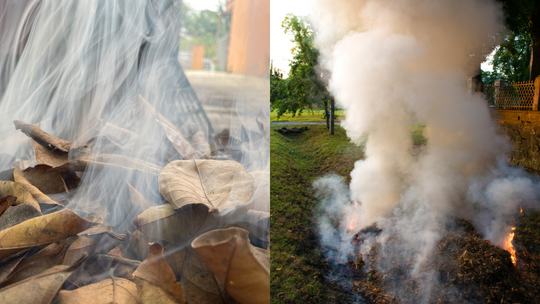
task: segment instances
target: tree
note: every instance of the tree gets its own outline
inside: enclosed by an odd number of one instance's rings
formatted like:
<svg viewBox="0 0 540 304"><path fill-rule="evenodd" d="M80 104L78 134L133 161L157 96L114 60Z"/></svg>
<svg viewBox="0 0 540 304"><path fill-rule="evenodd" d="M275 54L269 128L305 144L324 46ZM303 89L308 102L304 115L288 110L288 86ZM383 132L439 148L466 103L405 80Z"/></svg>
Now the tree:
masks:
<svg viewBox="0 0 540 304"><path fill-rule="evenodd" d="M493 84L496 79L503 79L509 82L517 82L529 80L530 74L531 45L532 43L530 35L526 32L521 34L514 31L510 31L504 36L503 41L496 51L493 57L493 71L491 72L482 71L482 79L484 83Z"/></svg>
<svg viewBox="0 0 540 304"><path fill-rule="evenodd" d="M506 27L511 33L507 34L501 46L501 67L505 65L510 66L514 65L515 74L508 68L502 68L501 71L511 78L517 78L522 81L524 77L518 77L525 71L523 61L529 66L529 79L533 80L540 75L540 0L498 0L502 4L506 19L505 21ZM523 56L524 51L528 51L529 56ZM504 60L509 60L505 64ZM512 79L507 80L512 81Z"/></svg>
<svg viewBox="0 0 540 304"><path fill-rule="evenodd" d="M216 53L217 41L220 37L217 36L227 32L230 25L230 14L223 14L221 1L218 7L218 11L205 10L199 11L195 10L187 4L183 2L181 15L182 21L182 25L181 34L182 38L181 45L182 50L189 50L195 45L200 44L204 44L205 48L205 57L216 60Z"/></svg>
<svg viewBox="0 0 540 304"><path fill-rule="evenodd" d="M328 112L328 103L330 96L322 76L324 72L318 68L319 51L314 45L314 33L308 22L302 18L290 14L285 17L282 26L286 33L293 35L294 48L291 51L293 55L293 59L289 65L290 69L288 78L283 79L282 74L279 70L272 68L271 75L271 109L277 111L278 118L285 113L289 113L293 115L299 114L313 102L323 103L327 120L327 127L330 128L328 120L330 116Z"/></svg>

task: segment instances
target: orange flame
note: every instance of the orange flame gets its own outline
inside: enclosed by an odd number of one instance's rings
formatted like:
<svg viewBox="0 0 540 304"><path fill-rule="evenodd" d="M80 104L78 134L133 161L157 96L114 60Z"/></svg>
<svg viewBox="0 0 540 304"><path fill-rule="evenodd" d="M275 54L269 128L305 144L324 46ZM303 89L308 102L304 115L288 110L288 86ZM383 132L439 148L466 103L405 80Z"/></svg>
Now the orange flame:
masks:
<svg viewBox="0 0 540 304"><path fill-rule="evenodd" d="M515 266L517 261L516 257L516 253L512 243L515 234L514 230L515 232L516 227L512 227L511 230L512 231L507 237L504 244L504 249L508 251L511 255L511 260L514 266Z"/></svg>
<svg viewBox="0 0 540 304"><path fill-rule="evenodd" d="M355 229L357 226L356 216L357 216L355 211L353 211L353 218L350 222L347 228L347 229L351 231ZM358 205L358 202L354 202L355 206L355 209Z"/></svg>
<svg viewBox="0 0 540 304"><path fill-rule="evenodd" d="M523 211L522 207L520 205L520 213L524 212Z"/></svg>

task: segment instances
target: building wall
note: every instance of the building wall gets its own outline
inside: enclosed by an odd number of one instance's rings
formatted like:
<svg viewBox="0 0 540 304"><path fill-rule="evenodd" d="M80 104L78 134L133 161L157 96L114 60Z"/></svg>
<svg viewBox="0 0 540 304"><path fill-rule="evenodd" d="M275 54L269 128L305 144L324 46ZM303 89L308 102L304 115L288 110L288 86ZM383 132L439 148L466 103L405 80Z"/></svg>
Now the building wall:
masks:
<svg viewBox="0 0 540 304"><path fill-rule="evenodd" d="M235 0L231 20L229 39L229 46L227 62L227 72L238 73L254 76L267 76L269 72L270 54L270 0Z"/></svg>

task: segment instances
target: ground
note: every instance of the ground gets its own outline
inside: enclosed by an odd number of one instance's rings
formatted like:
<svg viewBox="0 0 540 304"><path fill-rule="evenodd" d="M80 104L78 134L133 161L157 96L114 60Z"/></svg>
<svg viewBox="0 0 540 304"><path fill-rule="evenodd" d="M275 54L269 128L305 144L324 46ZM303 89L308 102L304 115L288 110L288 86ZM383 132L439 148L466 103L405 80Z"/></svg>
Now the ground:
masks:
<svg viewBox="0 0 540 304"><path fill-rule="evenodd" d="M352 144L341 127L336 125L335 136L330 136L325 125L310 125L308 131L297 135L283 135L273 131L271 135L271 255L271 293L272 303L348 303L343 298L343 289L324 280L327 263L323 259L316 236L317 209L311 186L314 180L329 173L335 173L345 177L347 183L355 161L363 158L363 148ZM536 293L533 287L527 290L520 288L516 290L516 283L525 286L536 286L537 277L540 272L540 212L526 209L517 224L515 240L518 257L521 261L521 267L528 270L505 276L505 271L500 271L500 265L508 265L508 253L477 236L471 230L470 234L446 236L440 245L457 243L462 245L452 245L453 251L442 252L455 258L455 265L449 271L458 277L448 281L448 286L459 284L466 286L477 283L481 293L475 293L477 289L472 288L470 299L477 297L487 300L486 294L496 290L491 299L502 299L511 292L517 292L516 297L523 298ZM485 273L475 268L465 267L472 263L482 265L491 265L488 270L498 271L500 279L495 284L483 285ZM378 281L374 276L365 275L363 282L358 281L358 289L368 293L381 288L383 282ZM410 125L410 131L414 145L423 145L427 140L422 136L424 125ZM375 303L382 303L387 301L377 301L390 296L381 291L370 298ZM462 256L465 251L473 254L465 261ZM492 262L494 256L501 257L499 264ZM527 282L516 278L528 277ZM441 291L447 291L446 286L441 286ZM272 130L283 126L271 126ZM507 287L499 288L500 283ZM447 266L437 264L438 268Z"/></svg>

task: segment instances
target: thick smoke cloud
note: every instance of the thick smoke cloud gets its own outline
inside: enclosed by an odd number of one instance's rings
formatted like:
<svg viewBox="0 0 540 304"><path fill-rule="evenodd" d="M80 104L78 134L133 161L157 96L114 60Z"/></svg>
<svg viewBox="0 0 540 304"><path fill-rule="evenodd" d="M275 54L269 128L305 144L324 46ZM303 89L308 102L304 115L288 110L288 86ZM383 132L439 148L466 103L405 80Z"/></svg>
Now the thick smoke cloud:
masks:
<svg viewBox="0 0 540 304"><path fill-rule="evenodd" d="M381 243L381 255L395 257L404 265L411 265L408 272L426 282L433 280L432 275L420 270L429 260L434 248L445 232L451 219L456 217L470 220L485 237L497 245L502 245L512 217L522 205L532 204L538 197L538 186L522 169L508 167L506 155L511 146L504 137L498 134L482 96L468 94L467 78L478 71L480 64L495 45L504 20L501 7L492 0L393 0L333 1L319 0L317 4L319 14L313 18L323 59L322 68L330 72L329 88L341 107L347 110L347 118L343 125L352 141L361 144L365 139L365 159L357 161L351 175L350 200L337 199L332 203L324 202L324 211L340 209L342 221L337 229L324 223L320 230L323 245L337 250L341 258L351 253L352 235L362 228L375 223L384 231L380 236L368 238L367 243ZM412 121L427 125L424 131L427 143L422 149L414 148L408 127ZM329 177L316 182L316 189L340 188L338 179ZM390 236L401 241L399 253L387 241ZM354 232L347 228L351 222L359 223ZM360 204L352 213L351 206L356 200ZM384 272L387 265L372 265ZM369 246L363 246L363 251L369 251ZM425 296L430 297L428 287Z"/></svg>

